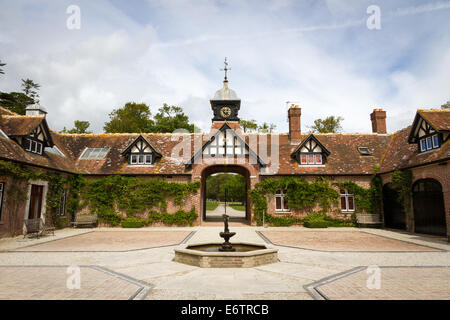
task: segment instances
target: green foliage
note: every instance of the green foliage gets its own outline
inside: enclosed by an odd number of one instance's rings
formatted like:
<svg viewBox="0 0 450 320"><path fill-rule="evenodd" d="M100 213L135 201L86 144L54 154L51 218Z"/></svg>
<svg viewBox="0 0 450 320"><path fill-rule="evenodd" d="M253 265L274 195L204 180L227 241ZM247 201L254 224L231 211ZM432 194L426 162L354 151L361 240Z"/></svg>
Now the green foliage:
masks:
<svg viewBox="0 0 450 320"><path fill-rule="evenodd" d="M141 133L152 132L153 122L150 118L151 114L149 106L143 103L127 102L123 108L115 109L109 115L110 121L105 123L104 128L105 133Z"/></svg>
<svg viewBox="0 0 450 320"><path fill-rule="evenodd" d="M244 205L234 204L230 204L230 207L234 209L234 210L241 211L246 211L246 207Z"/></svg>
<svg viewBox="0 0 450 320"><path fill-rule="evenodd" d="M258 131L264 133L271 133L276 129L276 125L271 123L269 124L265 122L263 124L258 126Z"/></svg>
<svg viewBox="0 0 450 320"><path fill-rule="evenodd" d="M239 122L241 127L244 131L244 133L249 132L254 132L258 129L258 125L256 121L257 120L242 120L242 118Z"/></svg>
<svg viewBox="0 0 450 320"><path fill-rule="evenodd" d="M178 129L184 129L190 132L194 132L194 125L189 123L189 118L184 113L182 108L175 106L170 106L164 103L163 107L159 108L158 113L154 117L154 125L153 132L160 132L171 133Z"/></svg>
<svg viewBox="0 0 450 320"><path fill-rule="evenodd" d="M3 68L2 67L6 65L6 63L2 63L0 59L0 74L4 74Z"/></svg>
<svg viewBox="0 0 450 320"><path fill-rule="evenodd" d="M337 191L331 187L330 183L326 179L320 178L310 183L304 178L285 177L280 179L274 179L270 178L256 184L254 189L250 190L249 194L255 214L255 219L262 220L262 213L267 211L267 197L272 197L278 189L284 190L288 206L293 209L304 210L312 210L316 205L320 206L321 212L326 212L330 209L332 204L337 202L339 195Z"/></svg>
<svg viewBox="0 0 450 320"><path fill-rule="evenodd" d="M450 109L450 101L447 101L445 104L441 105L441 109Z"/></svg>
<svg viewBox="0 0 450 320"><path fill-rule="evenodd" d="M133 217L127 217L121 221L121 224L122 228L139 228L143 227L145 221L141 219Z"/></svg>
<svg viewBox="0 0 450 320"><path fill-rule="evenodd" d="M80 189L83 185L84 178L78 175L67 177L52 173L36 172L8 161L4 161L0 160L0 175L6 175L22 182L26 182L30 180L43 180L48 181L48 186L46 208L47 213L50 214L53 224L57 227L63 227L67 225L68 217L60 216L58 214L61 198L61 194L64 189L70 190L66 199L66 206L68 215L73 215L75 211L79 208L79 201L78 194ZM27 188L25 188L20 184L12 184L8 186L8 200L15 202L24 202L27 198Z"/></svg>
<svg viewBox="0 0 450 320"><path fill-rule="evenodd" d="M80 134L89 133L93 133L87 130L88 129L90 125L90 123L89 121L85 121L75 120L74 123L74 128L67 130L65 126L61 133Z"/></svg>
<svg viewBox="0 0 450 320"><path fill-rule="evenodd" d="M307 216L304 220L304 221L303 225L308 228L327 228L329 224L329 222L325 220L323 215L319 214L314 214Z"/></svg>
<svg viewBox="0 0 450 320"><path fill-rule="evenodd" d="M341 117L330 116L324 119L317 119L314 121L314 125L310 127L310 128L312 132L325 133L336 133L342 130L341 122L345 119Z"/></svg>
<svg viewBox="0 0 450 320"><path fill-rule="evenodd" d="M33 81L34 80L29 79L25 79L27 80L22 79L22 90L26 96L30 98L33 102L34 103L38 103L39 101L39 95L38 91L40 87L41 86Z"/></svg>
<svg viewBox="0 0 450 320"><path fill-rule="evenodd" d="M391 180L393 189L398 192L398 197L397 201L404 207L406 213L411 212L412 183L413 178L411 170L396 170L392 173Z"/></svg>
<svg viewBox="0 0 450 320"><path fill-rule="evenodd" d="M4 92L0 92L0 105L5 108L11 111L21 115L25 115L27 106L33 103L34 101L23 93L19 92L12 92L8 93Z"/></svg>
<svg viewBox="0 0 450 320"><path fill-rule="evenodd" d="M301 224L303 221L303 219L291 214L287 214L282 216L276 216L266 213L265 214L264 218L264 222L277 227L290 226L296 224ZM257 220L258 225L262 225L262 220L258 221Z"/></svg>
<svg viewBox="0 0 450 320"><path fill-rule="evenodd" d="M167 225L188 225L192 226L193 222L197 219L197 214L194 205L190 211L178 210L174 214L170 214L164 211L160 213L153 211L149 213L146 223L148 224L155 223L163 223Z"/></svg>
<svg viewBox="0 0 450 320"><path fill-rule="evenodd" d="M206 183L206 195L207 199L219 201L225 201L225 190L227 190L227 201L232 202L239 202L244 203L246 199L245 188L246 190L246 184L245 179L242 175L230 174L223 173L223 174L212 175L207 178Z"/></svg>
<svg viewBox="0 0 450 320"><path fill-rule="evenodd" d="M215 210L218 206L219 203L214 201L206 201L206 209L207 211L211 211Z"/></svg>
<svg viewBox="0 0 450 320"><path fill-rule="evenodd" d="M182 108L165 104L159 110L152 120L151 115L150 107L143 103L127 102L124 107L115 110L109 114L110 121L105 123L104 130L107 133L140 133L163 132L171 133L177 129L184 129L190 132L194 132L195 126L189 123L189 118L184 113Z"/></svg>
<svg viewBox="0 0 450 320"><path fill-rule="evenodd" d="M188 195L196 193L200 186L200 182L186 183L174 183L159 179L152 178L147 180L134 177L129 177L117 175L113 175L86 182L81 195L84 201L84 205L88 205L92 213L97 213L98 217L109 223L117 224L120 223L120 215L115 213L115 208L124 209L128 217L133 216L134 214L148 210L156 211L164 213L167 208L167 198L170 197L178 205L182 205L184 200ZM170 223L172 217L163 216L164 219ZM182 219L179 213L176 219Z"/></svg>

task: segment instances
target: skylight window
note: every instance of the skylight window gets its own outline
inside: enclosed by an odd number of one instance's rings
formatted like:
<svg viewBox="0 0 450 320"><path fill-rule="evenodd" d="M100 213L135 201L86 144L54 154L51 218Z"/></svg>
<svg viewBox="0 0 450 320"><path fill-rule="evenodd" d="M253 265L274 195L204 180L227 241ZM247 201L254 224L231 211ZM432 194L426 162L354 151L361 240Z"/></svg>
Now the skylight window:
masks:
<svg viewBox="0 0 450 320"><path fill-rule="evenodd" d="M55 145L52 147L47 147L45 148L45 152L51 153L62 157L66 157L65 156L59 148Z"/></svg>
<svg viewBox="0 0 450 320"><path fill-rule="evenodd" d="M360 155L365 156L369 156L373 153L368 149L370 148L364 147L358 147L358 152L359 150Z"/></svg>
<svg viewBox="0 0 450 320"><path fill-rule="evenodd" d="M86 148L79 158L81 160L99 160L104 159L109 150L109 148Z"/></svg>

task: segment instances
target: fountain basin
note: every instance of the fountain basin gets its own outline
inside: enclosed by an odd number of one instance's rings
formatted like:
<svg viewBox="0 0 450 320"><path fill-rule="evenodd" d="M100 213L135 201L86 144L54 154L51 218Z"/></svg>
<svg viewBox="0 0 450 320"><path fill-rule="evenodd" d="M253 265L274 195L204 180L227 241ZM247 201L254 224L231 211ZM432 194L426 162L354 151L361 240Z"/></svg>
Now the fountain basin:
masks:
<svg viewBox="0 0 450 320"><path fill-rule="evenodd" d="M215 243L207 242L209 243L185 244L175 249L175 257L173 261L204 268L245 268L258 266L278 262L278 249L262 244L258 244L241 242L237 242L232 244L236 251L230 252L220 252L221 243Z"/></svg>

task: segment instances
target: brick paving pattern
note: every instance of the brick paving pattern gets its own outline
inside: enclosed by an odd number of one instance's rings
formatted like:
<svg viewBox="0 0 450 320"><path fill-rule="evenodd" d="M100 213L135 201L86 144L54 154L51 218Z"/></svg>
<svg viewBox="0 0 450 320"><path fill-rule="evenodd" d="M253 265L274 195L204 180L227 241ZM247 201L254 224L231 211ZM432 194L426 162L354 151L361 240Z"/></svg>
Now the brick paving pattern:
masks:
<svg viewBox="0 0 450 320"><path fill-rule="evenodd" d="M190 231L101 231L99 232L93 232L44 243L19 249L17 251L104 251L124 251L151 248L163 246L176 245L183 241L189 235Z"/></svg>
<svg viewBox="0 0 450 320"><path fill-rule="evenodd" d="M11 299L24 300L35 300L54 299L63 300L76 299L91 300L106 299L123 300L131 298L142 286L108 274L104 272L87 267L80 267L80 289L67 289L67 280L73 273L67 274L67 267L0 267L0 300L7 300Z"/></svg>
<svg viewBox="0 0 450 320"><path fill-rule="evenodd" d="M351 231L330 231L266 231L260 232L274 244L315 250L330 251L439 251L439 250L428 247L406 242L379 236L363 232Z"/></svg>
<svg viewBox="0 0 450 320"><path fill-rule="evenodd" d="M421 300L446 300L450 299L450 268L440 267L429 268L417 267L406 267L396 268L382 267L380 273L380 289L369 289L366 284L368 277L374 273L368 274L365 269L336 280L327 284L318 286L318 289L331 300L359 300L363 299L370 300L402 300L406 299Z"/></svg>

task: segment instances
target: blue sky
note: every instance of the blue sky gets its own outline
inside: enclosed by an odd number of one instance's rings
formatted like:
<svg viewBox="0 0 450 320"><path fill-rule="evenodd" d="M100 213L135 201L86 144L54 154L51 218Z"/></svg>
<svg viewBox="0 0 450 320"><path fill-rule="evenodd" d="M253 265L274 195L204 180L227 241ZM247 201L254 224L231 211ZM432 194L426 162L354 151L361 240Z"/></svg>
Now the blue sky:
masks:
<svg viewBox="0 0 450 320"><path fill-rule="evenodd" d="M313 120L331 115L342 116L344 132L371 132L369 115L373 108L384 108L387 112L388 131L393 132L410 124L418 108L438 107L450 99L450 1L296 0L260 1L147 0L43 1L0 0L0 59L7 64L4 75L0 76L0 91L19 91L21 78L30 78L41 84L41 102L49 111L48 118L51 127L56 130L72 126L74 120L89 120L94 131L101 132L109 113L129 101L146 102L154 114L163 103L182 106L193 122L204 130L209 130L212 116L209 100L222 85L223 73L219 71L226 55L232 68L229 74L230 85L242 100L240 118L276 123L278 132L287 132L286 101L294 101L302 107L302 130L307 131ZM379 6L381 14L381 30L369 30L365 24L369 16L366 11L371 4ZM81 11L81 29L67 30L67 6L78 5Z"/></svg>

